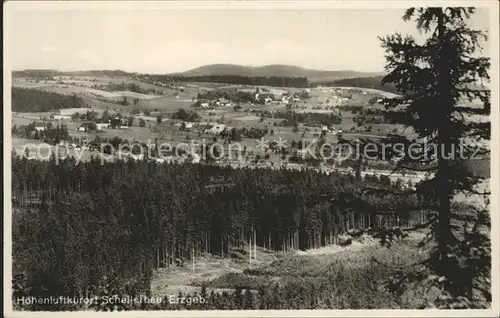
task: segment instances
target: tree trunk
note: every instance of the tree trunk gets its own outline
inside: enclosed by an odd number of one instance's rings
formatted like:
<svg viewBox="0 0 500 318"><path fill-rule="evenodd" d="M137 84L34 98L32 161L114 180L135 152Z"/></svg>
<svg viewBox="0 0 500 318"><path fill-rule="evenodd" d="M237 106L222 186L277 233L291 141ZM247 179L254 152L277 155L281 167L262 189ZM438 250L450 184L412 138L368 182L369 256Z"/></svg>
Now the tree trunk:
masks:
<svg viewBox="0 0 500 318"><path fill-rule="evenodd" d="M256 261L257 257L256 243L257 235L255 229L254 231L254 238L253 242L254 246L254 258Z"/></svg>

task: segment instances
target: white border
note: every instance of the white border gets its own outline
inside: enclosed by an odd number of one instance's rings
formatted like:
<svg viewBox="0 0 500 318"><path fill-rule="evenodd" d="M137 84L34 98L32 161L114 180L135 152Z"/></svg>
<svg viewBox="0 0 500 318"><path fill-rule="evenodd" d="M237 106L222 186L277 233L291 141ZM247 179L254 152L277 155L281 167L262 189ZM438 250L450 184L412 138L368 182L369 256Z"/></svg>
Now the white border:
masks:
<svg viewBox="0 0 500 318"><path fill-rule="evenodd" d="M4 312L6 317L67 317L69 312L51 312L41 313L12 311L11 288L11 244L6 244L11 242L11 146L11 114L10 110L11 96L11 72L9 44L9 33L14 12L22 10L78 10L111 11L120 10L126 11L149 10L219 10L223 9L238 10L268 10L277 9L281 10L296 9L308 10L315 9L379 9L436 6L471 6L488 8L490 13L490 31L489 42L491 46L491 68L490 72L492 93L491 100L492 108L491 171L491 211L499 212L499 164L500 134L498 123L500 117L498 89L500 85L499 78L499 3L495 1L421 1L417 3L410 1L307 1L236 1L232 2L222 1L192 1L188 2L172 1L159 2L147 1L87 1L65 2L54 1L40 2L36 1L4 2L4 107L3 111L4 125L4 208L5 213L4 224ZM500 241L499 218L496 213L492 213L492 238L492 308L487 310L435 310L431 309L421 310L269 310L237 311L137 311L104 313L96 312L75 312L70 314L76 317L118 317L242 317L293 317L297 316L326 317L338 316L349 317L498 317L500 313L499 300L500 296L499 283L499 246Z"/></svg>

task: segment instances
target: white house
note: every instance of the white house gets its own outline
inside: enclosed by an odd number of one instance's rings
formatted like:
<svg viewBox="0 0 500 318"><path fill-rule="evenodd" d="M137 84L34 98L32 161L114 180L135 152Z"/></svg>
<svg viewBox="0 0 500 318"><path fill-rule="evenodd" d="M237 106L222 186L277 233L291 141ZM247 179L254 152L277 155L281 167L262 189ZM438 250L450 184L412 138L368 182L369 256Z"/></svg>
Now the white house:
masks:
<svg viewBox="0 0 500 318"><path fill-rule="evenodd" d="M56 114L54 114L53 117L54 120L70 120L71 118L71 116Z"/></svg>
<svg viewBox="0 0 500 318"><path fill-rule="evenodd" d="M109 128L110 127L110 123L97 123L96 126L97 126L97 130L101 131L105 128Z"/></svg>
<svg viewBox="0 0 500 318"><path fill-rule="evenodd" d="M186 129L190 129L194 127L195 123L191 122L184 122L182 123L178 123L174 124L174 127L182 127L183 123Z"/></svg>
<svg viewBox="0 0 500 318"><path fill-rule="evenodd" d="M41 131L45 131L46 129L46 127L44 126L35 126L35 130L36 130L40 132Z"/></svg>

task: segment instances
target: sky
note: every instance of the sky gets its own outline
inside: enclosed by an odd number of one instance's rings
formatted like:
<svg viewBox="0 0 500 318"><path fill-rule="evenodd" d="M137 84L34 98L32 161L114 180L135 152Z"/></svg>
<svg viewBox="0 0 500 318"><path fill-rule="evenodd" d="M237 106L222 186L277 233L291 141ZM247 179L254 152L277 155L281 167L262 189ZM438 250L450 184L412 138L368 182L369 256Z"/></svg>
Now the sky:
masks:
<svg viewBox="0 0 500 318"><path fill-rule="evenodd" d="M137 11L121 10L31 10L13 11L7 42L10 52L12 69L50 69L67 70L120 69L132 72L167 73L184 71L207 64L223 63L256 66L272 64L290 64L315 69L379 72L384 70L385 58L378 37L398 32L422 38L412 23L402 21L403 9L360 10L356 9L296 10L141 10ZM488 29L488 10L478 11L472 23L473 28Z"/></svg>

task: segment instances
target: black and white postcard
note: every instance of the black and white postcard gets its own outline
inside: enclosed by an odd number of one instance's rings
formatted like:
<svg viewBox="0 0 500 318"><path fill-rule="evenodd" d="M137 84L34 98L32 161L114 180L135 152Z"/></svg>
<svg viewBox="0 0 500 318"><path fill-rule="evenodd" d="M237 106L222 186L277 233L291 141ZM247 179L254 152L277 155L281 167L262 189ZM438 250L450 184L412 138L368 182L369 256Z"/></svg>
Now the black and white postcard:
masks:
<svg viewBox="0 0 500 318"><path fill-rule="evenodd" d="M117 315L136 317L228 317L329 316L383 317L458 316L493 317L499 315L499 188L498 183L499 115L499 5L497 1L198 1L11 1L4 3L4 309L6 317Z"/></svg>

